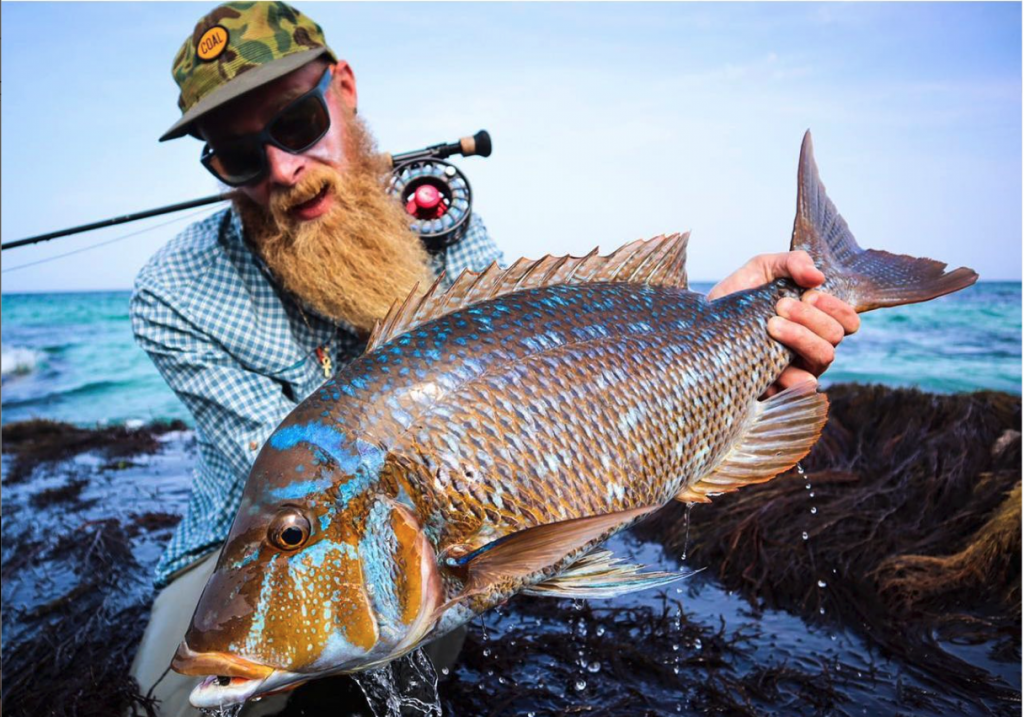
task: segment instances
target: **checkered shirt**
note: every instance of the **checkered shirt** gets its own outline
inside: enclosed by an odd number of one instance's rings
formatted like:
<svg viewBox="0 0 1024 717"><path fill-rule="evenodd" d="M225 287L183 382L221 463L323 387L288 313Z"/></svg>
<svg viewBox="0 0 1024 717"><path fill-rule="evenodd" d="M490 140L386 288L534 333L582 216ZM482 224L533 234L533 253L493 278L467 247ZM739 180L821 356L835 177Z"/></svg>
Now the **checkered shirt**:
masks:
<svg viewBox="0 0 1024 717"><path fill-rule="evenodd" d="M154 255L137 276L129 310L136 341L148 353L161 374L194 416L199 452L187 514L178 527L156 569L156 586L166 585L178 571L218 548L228 535L248 473L265 440L292 409L326 379L315 351L322 346L337 369L361 354L365 347L363 339L306 309L307 325L294 300L273 281L262 261L245 246L238 214L229 208L191 225ZM503 263L503 256L475 214L464 238L435 259L435 271L445 270L449 282L465 269L482 270L492 262Z"/></svg>

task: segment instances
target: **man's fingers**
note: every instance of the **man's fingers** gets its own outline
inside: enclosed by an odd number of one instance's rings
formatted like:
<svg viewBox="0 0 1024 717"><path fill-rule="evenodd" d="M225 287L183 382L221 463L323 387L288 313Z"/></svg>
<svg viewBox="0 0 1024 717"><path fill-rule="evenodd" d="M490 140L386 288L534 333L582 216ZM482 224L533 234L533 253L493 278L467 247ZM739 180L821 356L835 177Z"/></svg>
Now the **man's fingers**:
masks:
<svg viewBox="0 0 1024 717"><path fill-rule="evenodd" d="M817 383L817 378L809 372L803 369L793 366L786 368L780 376L775 385L780 391L800 384L809 381Z"/></svg>
<svg viewBox="0 0 1024 717"><path fill-rule="evenodd" d="M796 299L787 297L780 300L777 304L776 308L779 315L805 327L834 346L838 345L846 334L844 327L835 319L815 306Z"/></svg>
<svg viewBox="0 0 1024 717"><path fill-rule="evenodd" d="M768 330L770 335L796 353L803 361L812 374L819 375L834 361L834 346L804 326L776 315L768 321Z"/></svg>
<svg viewBox="0 0 1024 717"><path fill-rule="evenodd" d="M776 382L769 387L761 398L764 399L772 396L781 391L796 385L809 381L817 383L816 377L808 371L794 366L790 366L785 369Z"/></svg>
<svg viewBox="0 0 1024 717"><path fill-rule="evenodd" d="M834 296L815 291L809 291L803 296L802 300L825 313L840 324L847 335L854 333L860 328L860 318L852 306Z"/></svg>
<svg viewBox="0 0 1024 717"><path fill-rule="evenodd" d="M800 250L776 255L781 257L782 267L777 267L772 278L790 277L800 286L804 288L811 288L821 285L825 279L824 274L814 266L813 260L807 252Z"/></svg>

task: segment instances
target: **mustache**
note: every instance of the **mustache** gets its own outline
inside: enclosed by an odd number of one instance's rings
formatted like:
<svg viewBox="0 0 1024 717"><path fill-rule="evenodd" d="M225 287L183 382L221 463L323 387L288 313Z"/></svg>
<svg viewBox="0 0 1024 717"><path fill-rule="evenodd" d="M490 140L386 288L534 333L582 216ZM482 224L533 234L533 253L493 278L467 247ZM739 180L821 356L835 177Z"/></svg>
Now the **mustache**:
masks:
<svg viewBox="0 0 1024 717"><path fill-rule="evenodd" d="M288 187L278 187L271 191L267 208L267 212L277 229L285 229L295 224L290 212L298 207L316 198L325 192L330 192L336 197L343 192L337 172L325 167L313 167L308 170L296 185Z"/></svg>

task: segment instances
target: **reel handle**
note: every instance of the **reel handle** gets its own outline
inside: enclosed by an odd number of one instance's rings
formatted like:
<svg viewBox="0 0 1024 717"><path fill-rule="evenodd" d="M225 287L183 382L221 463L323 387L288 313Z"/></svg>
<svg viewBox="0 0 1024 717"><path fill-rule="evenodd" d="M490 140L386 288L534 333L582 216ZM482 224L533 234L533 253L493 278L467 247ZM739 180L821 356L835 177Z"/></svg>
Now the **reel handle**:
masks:
<svg viewBox="0 0 1024 717"><path fill-rule="evenodd" d="M489 157L493 148L489 133L485 130L481 130L472 136L461 138L456 142L433 145L423 149L392 155L388 152L383 155L391 168L410 161L424 159L443 159L456 154L464 156L476 156Z"/></svg>

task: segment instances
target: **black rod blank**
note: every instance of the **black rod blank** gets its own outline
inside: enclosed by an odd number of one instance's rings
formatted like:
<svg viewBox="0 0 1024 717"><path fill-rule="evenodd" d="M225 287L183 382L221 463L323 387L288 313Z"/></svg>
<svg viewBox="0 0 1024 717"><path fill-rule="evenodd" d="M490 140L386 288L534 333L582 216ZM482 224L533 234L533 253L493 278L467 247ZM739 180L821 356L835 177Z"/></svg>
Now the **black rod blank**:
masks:
<svg viewBox="0 0 1024 717"><path fill-rule="evenodd" d="M0 251L38 243L60 237L101 228L113 226L160 215L230 200L233 195L232 191L224 194L214 195L152 209L123 215L95 222L43 234L0 244Z"/></svg>

